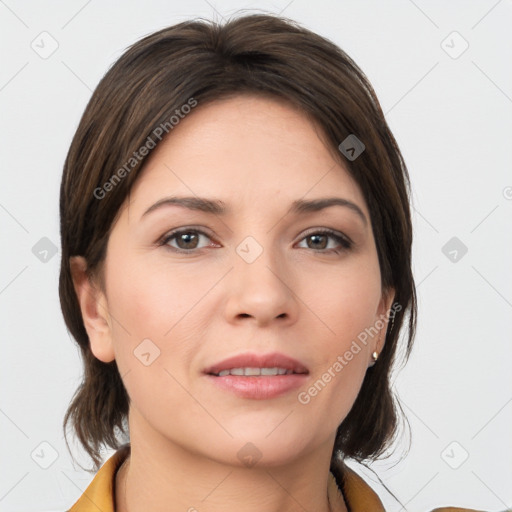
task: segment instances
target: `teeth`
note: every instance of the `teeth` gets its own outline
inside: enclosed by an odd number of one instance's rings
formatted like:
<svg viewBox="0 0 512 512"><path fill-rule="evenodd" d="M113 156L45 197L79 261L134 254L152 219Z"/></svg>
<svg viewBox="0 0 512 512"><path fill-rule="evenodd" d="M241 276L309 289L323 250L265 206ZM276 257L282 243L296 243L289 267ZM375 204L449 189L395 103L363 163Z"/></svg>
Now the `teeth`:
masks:
<svg viewBox="0 0 512 512"><path fill-rule="evenodd" d="M279 373L279 369L277 368L261 368L260 371L260 375L278 375Z"/></svg>
<svg viewBox="0 0 512 512"><path fill-rule="evenodd" d="M259 368L247 367L245 368L235 368L228 370L224 370L219 372L218 376L225 376L229 375L242 376L275 376L280 375L291 374L294 372L291 370L286 370L288 369L273 367L275 368Z"/></svg>

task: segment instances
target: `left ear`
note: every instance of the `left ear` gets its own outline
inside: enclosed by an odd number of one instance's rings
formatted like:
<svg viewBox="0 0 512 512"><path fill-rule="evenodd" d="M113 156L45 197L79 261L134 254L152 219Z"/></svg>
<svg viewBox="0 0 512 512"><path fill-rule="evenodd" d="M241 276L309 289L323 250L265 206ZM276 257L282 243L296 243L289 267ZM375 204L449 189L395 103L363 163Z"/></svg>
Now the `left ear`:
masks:
<svg viewBox="0 0 512 512"><path fill-rule="evenodd" d="M389 288L384 290L378 307L376 323L383 324L380 329L380 333L373 349L380 354L382 351L385 343L388 326L390 319L390 315L395 295L395 292L394 288Z"/></svg>

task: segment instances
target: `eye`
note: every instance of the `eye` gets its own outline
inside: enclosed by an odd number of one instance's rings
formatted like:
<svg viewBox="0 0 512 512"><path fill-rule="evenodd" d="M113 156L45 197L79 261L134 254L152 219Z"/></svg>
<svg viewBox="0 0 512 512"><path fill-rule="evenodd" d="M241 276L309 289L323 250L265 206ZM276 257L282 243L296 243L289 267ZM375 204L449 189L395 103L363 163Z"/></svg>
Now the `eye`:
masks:
<svg viewBox="0 0 512 512"><path fill-rule="evenodd" d="M158 243L158 245L167 246L172 250L179 252L190 253L213 245L206 242L212 238L202 230L194 228L182 228L166 234ZM302 245L302 248L307 248L312 249L318 252L338 254L345 250L349 250L352 246L352 241L340 233L327 229L315 229L306 234L300 243L306 242L306 246ZM202 239L203 245L200 244Z"/></svg>
<svg viewBox="0 0 512 512"><path fill-rule="evenodd" d="M306 248L310 248L321 252L330 253L335 253L337 254L352 247L352 242L346 237L334 231L327 229L322 229L320 230L310 231L300 242L306 241ZM335 242L334 244L330 243L329 239Z"/></svg>
<svg viewBox="0 0 512 512"><path fill-rule="evenodd" d="M201 230L188 228L186 229L176 230L164 236L158 245L168 245L172 249L183 252L190 252L197 249L201 249L212 244L207 244L203 246L200 246L200 242L201 238L211 240L209 236Z"/></svg>

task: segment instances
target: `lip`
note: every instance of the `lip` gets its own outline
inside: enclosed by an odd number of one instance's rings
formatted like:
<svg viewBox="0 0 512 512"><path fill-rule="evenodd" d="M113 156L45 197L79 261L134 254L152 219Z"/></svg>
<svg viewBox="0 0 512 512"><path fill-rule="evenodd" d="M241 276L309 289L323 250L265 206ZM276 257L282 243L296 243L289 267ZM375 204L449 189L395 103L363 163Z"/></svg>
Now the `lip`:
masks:
<svg viewBox="0 0 512 512"><path fill-rule="evenodd" d="M204 373L211 383L223 390L233 393L242 398L258 400L264 400L273 398L283 395L304 384L309 375L307 367L297 360L280 353L260 354L246 353L228 358L205 369ZM241 367L264 368L280 367L296 372L292 374L270 376L243 376L227 375L221 377L217 375L220 371Z"/></svg>

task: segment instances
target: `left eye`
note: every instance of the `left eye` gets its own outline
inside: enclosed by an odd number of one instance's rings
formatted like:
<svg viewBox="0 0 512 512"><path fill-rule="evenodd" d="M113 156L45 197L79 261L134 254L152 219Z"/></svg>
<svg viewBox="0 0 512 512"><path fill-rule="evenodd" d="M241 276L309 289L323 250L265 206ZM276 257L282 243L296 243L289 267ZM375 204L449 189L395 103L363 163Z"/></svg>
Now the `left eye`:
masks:
<svg viewBox="0 0 512 512"><path fill-rule="evenodd" d="M319 231L317 232L313 232L307 235L301 242L306 241L306 248L328 252L338 252L339 248L348 249L351 247L351 243L346 239L336 233L329 231ZM334 246L329 247L329 239L333 240L335 241ZM307 243L309 239L311 243Z"/></svg>

